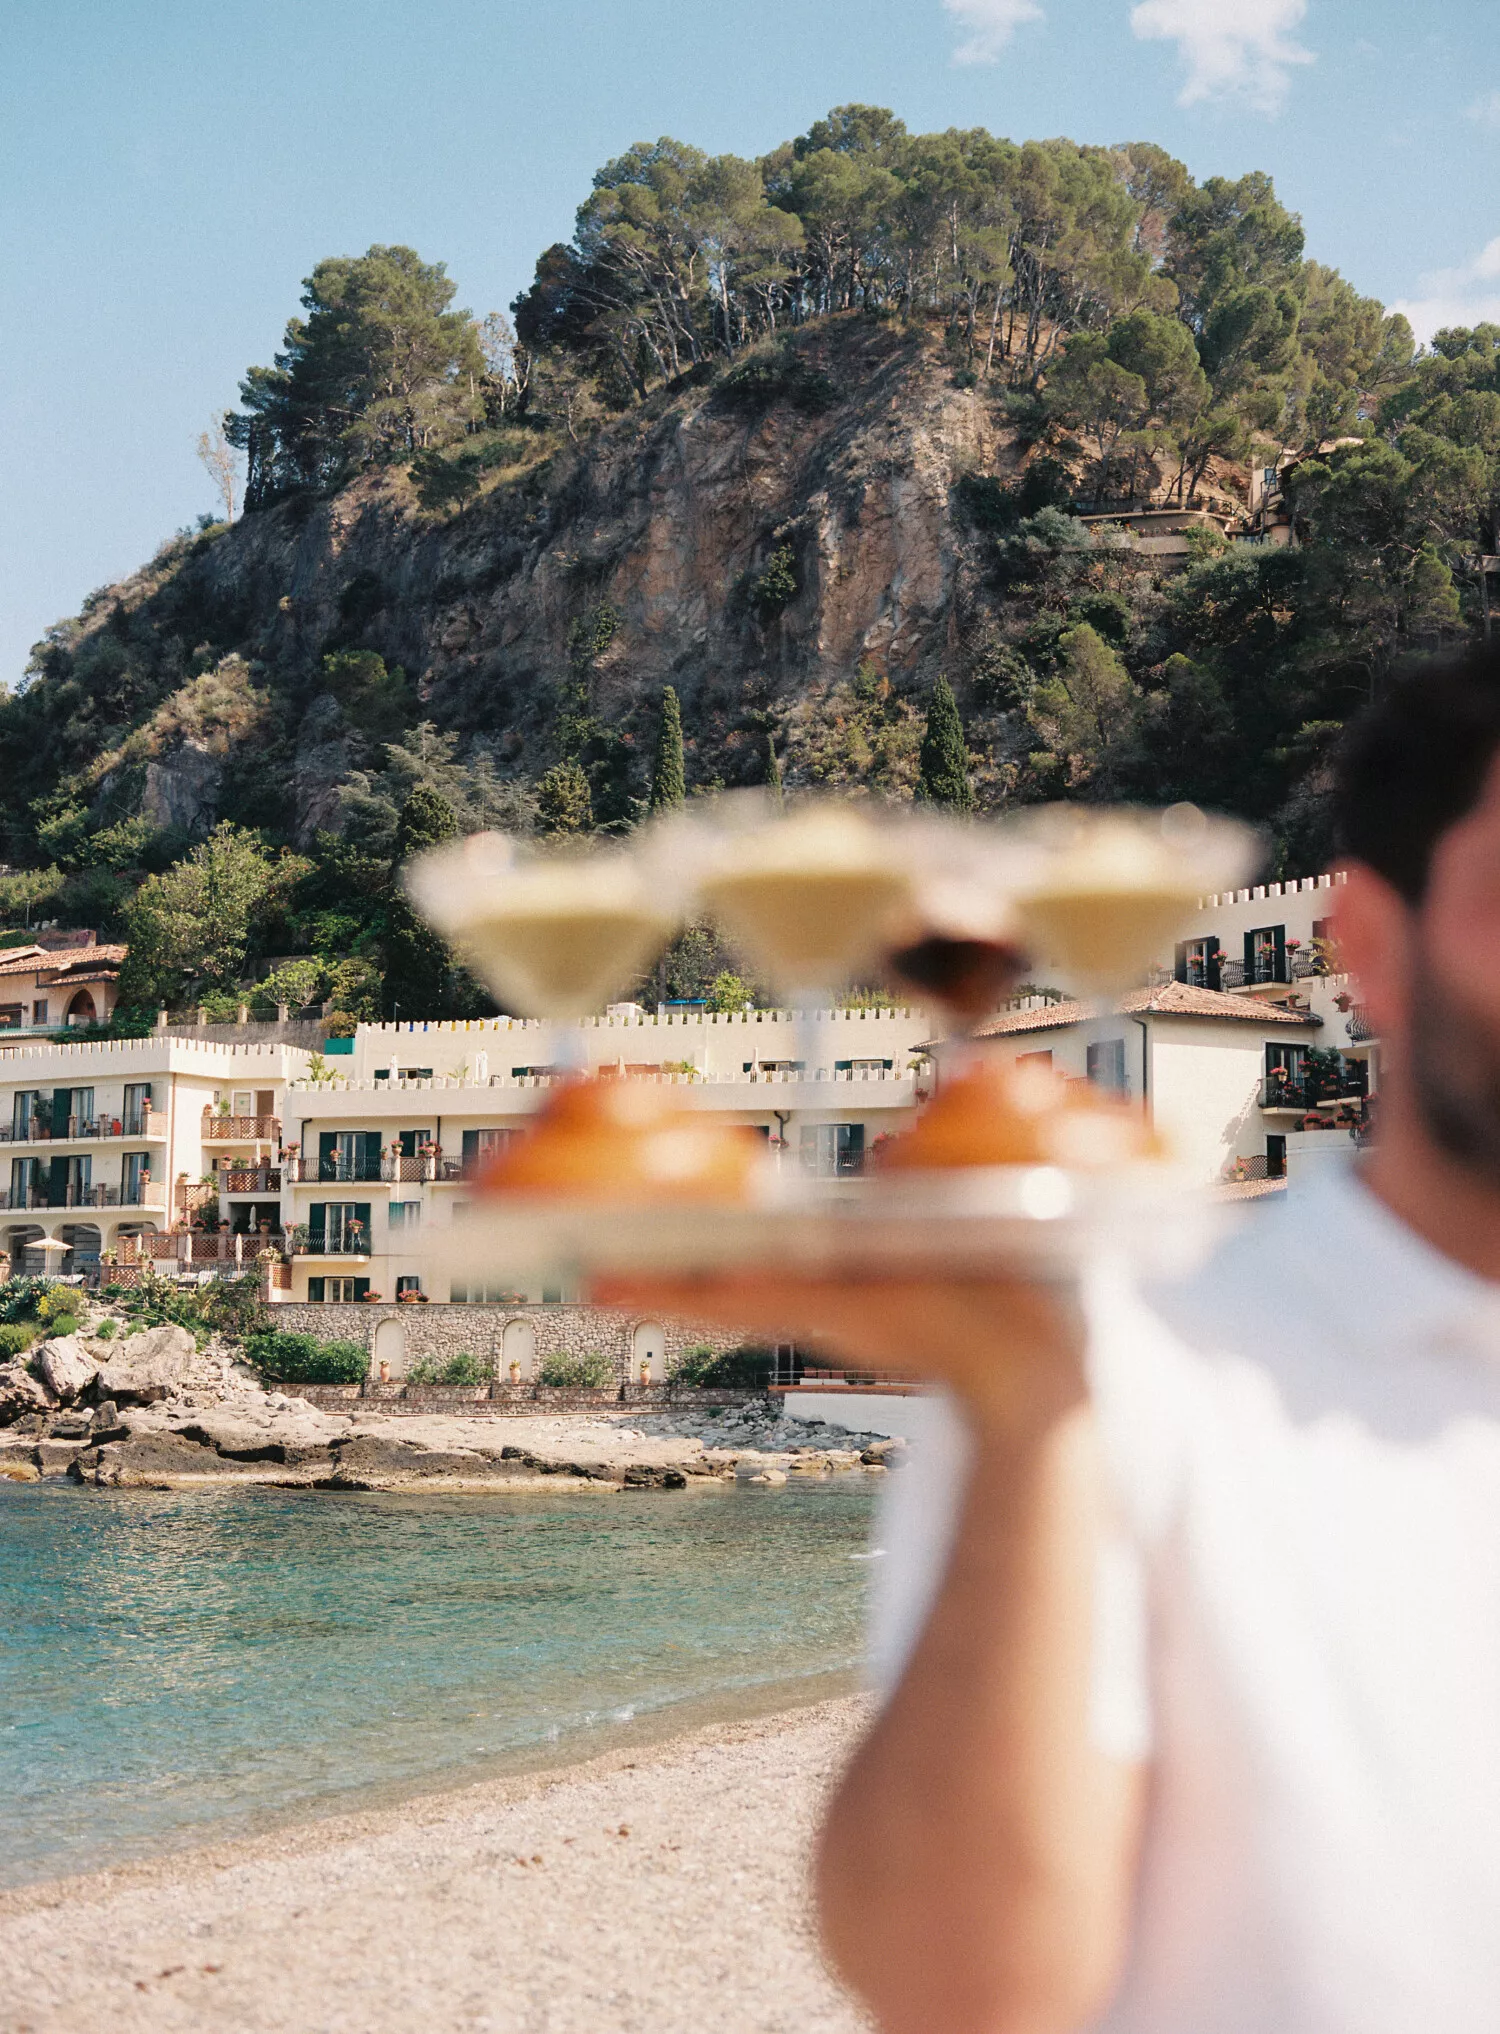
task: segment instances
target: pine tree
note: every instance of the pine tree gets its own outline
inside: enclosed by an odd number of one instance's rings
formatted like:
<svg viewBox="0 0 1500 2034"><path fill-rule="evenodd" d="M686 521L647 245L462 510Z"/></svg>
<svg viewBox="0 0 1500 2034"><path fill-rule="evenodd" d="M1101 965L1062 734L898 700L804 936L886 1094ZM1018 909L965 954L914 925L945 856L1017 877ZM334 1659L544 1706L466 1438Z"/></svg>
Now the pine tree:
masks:
<svg viewBox="0 0 1500 2034"><path fill-rule="evenodd" d="M917 796L921 801L961 813L973 812L975 800L968 773L968 757L964 729L948 678L939 674L930 699L926 728L920 751Z"/></svg>
<svg viewBox="0 0 1500 2034"><path fill-rule="evenodd" d="M649 804L653 813L676 808L684 803L686 794L684 753L680 706L676 689L668 685L663 692Z"/></svg>
<svg viewBox="0 0 1500 2034"><path fill-rule="evenodd" d="M783 800L783 781L781 765L776 749L773 735L767 735L767 787L773 801L779 806Z"/></svg>
<svg viewBox="0 0 1500 2034"><path fill-rule="evenodd" d="M412 858L458 836L460 828L452 807L437 792L420 784L409 794L399 816L392 870L392 893L388 916L384 1000L387 1013L407 1020L439 1018L449 1013L453 960L445 943L412 909L399 885L399 871Z"/></svg>
<svg viewBox="0 0 1500 2034"><path fill-rule="evenodd" d="M576 835L591 832L593 825L592 800L587 776L576 760L568 759L556 764L543 775L537 786L538 820L543 833L550 836Z"/></svg>

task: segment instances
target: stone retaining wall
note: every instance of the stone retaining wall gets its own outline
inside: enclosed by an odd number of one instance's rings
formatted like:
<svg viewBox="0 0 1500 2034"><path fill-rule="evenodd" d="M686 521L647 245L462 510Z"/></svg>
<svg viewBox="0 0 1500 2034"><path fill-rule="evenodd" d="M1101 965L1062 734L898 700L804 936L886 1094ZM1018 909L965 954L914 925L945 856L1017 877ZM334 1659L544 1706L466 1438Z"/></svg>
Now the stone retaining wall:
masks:
<svg viewBox="0 0 1500 2034"><path fill-rule="evenodd" d="M343 1386L288 1383L283 1387L288 1395L301 1397L329 1411L343 1412L377 1411L384 1416L414 1416L441 1414L467 1418L530 1417L576 1411L643 1411L737 1406L765 1400L766 1392L740 1388L699 1389L664 1386L624 1386L595 1388L500 1384L469 1388L367 1384Z"/></svg>
<svg viewBox="0 0 1500 2034"><path fill-rule="evenodd" d="M663 1329L668 1367L689 1349L706 1346L725 1352L750 1338L710 1328L576 1303L522 1304L432 1302L428 1304L279 1302L271 1319L276 1330L308 1333L322 1340L345 1339L361 1343L375 1360L378 1329L389 1321L399 1328L402 1347L398 1357L387 1356L386 1348L395 1338L382 1336L379 1357L388 1362L392 1379L399 1379L415 1361L426 1358L444 1359L468 1352L491 1364L497 1377L502 1375L504 1330L512 1322L527 1322L533 1330L537 1358L599 1350L611 1357L619 1384L632 1383L639 1367L635 1347L636 1329L649 1324Z"/></svg>

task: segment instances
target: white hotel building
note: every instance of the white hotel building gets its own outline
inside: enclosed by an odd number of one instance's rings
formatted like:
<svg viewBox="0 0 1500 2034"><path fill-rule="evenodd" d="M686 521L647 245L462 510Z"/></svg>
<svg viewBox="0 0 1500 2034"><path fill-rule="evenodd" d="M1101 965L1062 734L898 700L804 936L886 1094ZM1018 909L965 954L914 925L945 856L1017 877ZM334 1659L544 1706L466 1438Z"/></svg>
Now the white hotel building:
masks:
<svg viewBox="0 0 1500 2034"><path fill-rule="evenodd" d="M13 1268L87 1275L151 1260L161 1273L212 1275L257 1265L270 1244L282 1261L263 1270L273 1299L334 1303L415 1295L445 1303L521 1297L449 1279L433 1246L465 1200L476 1163L533 1118L561 1061L664 1084L681 1101L762 1133L783 1162L831 1180L857 1176L882 1138L906 1130L942 1070L928 1058L932 1020L919 1010L824 1011L808 1025L776 1010L724 1015L620 1006L568 1030L520 1019L361 1027L353 1039L328 1041L322 1059L286 1043L226 1043L163 1030L144 1040L69 1044L61 1040L0 1045L0 1141L11 1148L0 1168L0 1240ZM1036 998L1002 1011L981 1032L1000 1057L1043 1057L1069 1077L1094 1079L1139 1098L1206 1185L1295 1174L1306 1153L1341 1146L1377 1084L1375 1052L1346 979L1328 972L1323 938L1336 880L1327 877L1207 899L1155 981L1106 1017ZM1307 1083L1308 1048L1340 1055L1332 1095ZM532 1305L571 1295L538 1291L523 1296Z"/></svg>

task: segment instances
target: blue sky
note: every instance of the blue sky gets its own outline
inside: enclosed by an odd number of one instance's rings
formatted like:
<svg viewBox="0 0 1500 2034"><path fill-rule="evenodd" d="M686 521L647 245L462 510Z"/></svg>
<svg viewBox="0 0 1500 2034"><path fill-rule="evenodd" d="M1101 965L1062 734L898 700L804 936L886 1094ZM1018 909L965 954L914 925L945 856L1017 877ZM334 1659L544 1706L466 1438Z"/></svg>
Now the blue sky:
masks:
<svg viewBox="0 0 1500 2034"><path fill-rule="evenodd" d="M231 404L246 365L269 360L317 258L399 240L449 264L462 302L479 313L508 304L543 246L566 235L594 167L635 140L670 132L712 150L759 153L845 100L889 104L916 130L981 124L1016 139L1065 133L1080 141L1157 140L1201 176L1264 167L1307 225L1309 250L1366 291L1406 306L1420 327L1500 313L1500 57L1486 0L1036 0L478 0L8 0L0 40L0 678L14 684L40 631L214 502L193 445L212 414Z"/></svg>

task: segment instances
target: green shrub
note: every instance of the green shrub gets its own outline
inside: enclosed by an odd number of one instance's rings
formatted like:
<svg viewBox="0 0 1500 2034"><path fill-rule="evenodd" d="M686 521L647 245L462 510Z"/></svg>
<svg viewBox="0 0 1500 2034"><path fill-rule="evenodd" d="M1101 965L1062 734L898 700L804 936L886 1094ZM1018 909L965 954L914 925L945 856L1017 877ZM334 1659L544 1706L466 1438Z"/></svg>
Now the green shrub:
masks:
<svg viewBox="0 0 1500 2034"><path fill-rule="evenodd" d="M754 355L722 377L714 396L715 405L740 415L758 416L781 400L807 415L823 414L838 402L838 390L825 372L809 364L794 348L783 345L770 355Z"/></svg>
<svg viewBox="0 0 1500 2034"><path fill-rule="evenodd" d="M407 1380L416 1384L459 1387L484 1385L490 1381L491 1369L489 1362L467 1350L447 1358L429 1357L420 1359L409 1367Z"/></svg>
<svg viewBox="0 0 1500 2034"><path fill-rule="evenodd" d="M15 1322L0 1323L0 1360L10 1360L22 1354L38 1336L36 1329L23 1323Z"/></svg>
<svg viewBox="0 0 1500 2034"><path fill-rule="evenodd" d="M35 1278L19 1276L0 1283L0 1322L30 1321L37 1318L41 1300L51 1289L47 1281Z"/></svg>
<svg viewBox="0 0 1500 2034"><path fill-rule="evenodd" d="M68 1313L60 1313L47 1322L45 1332L50 1337L62 1337L76 1334L80 1322L76 1315Z"/></svg>
<svg viewBox="0 0 1500 2034"><path fill-rule="evenodd" d="M539 1366L538 1377L540 1383L547 1386L600 1388L615 1384L616 1378L614 1360L601 1350L589 1349L576 1354L555 1353L544 1358Z"/></svg>
<svg viewBox="0 0 1500 2034"><path fill-rule="evenodd" d="M362 1344L349 1340L319 1341L310 1334L268 1330L250 1335L245 1344L246 1359L269 1380L279 1382L341 1384L362 1382L369 1369L369 1353Z"/></svg>
<svg viewBox="0 0 1500 2034"><path fill-rule="evenodd" d="M755 1345L743 1345L727 1351L716 1351L706 1345L700 1345L684 1352L672 1367L669 1380L672 1384L696 1388L764 1389L769 1384L774 1359L771 1349Z"/></svg>
<svg viewBox="0 0 1500 2034"><path fill-rule="evenodd" d="M236 1279L217 1279L198 1287L179 1286L170 1280L152 1276L135 1286L106 1285L99 1297L125 1315L134 1330L172 1324L189 1328L201 1346L214 1332L241 1343L267 1327L267 1310L259 1295L259 1279L253 1272Z"/></svg>
<svg viewBox="0 0 1500 2034"><path fill-rule="evenodd" d="M106 1341L114 1339L118 1332L118 1324L115 1320L106 1317L97 1323L94 1332L98 1339Z"/></svg>

